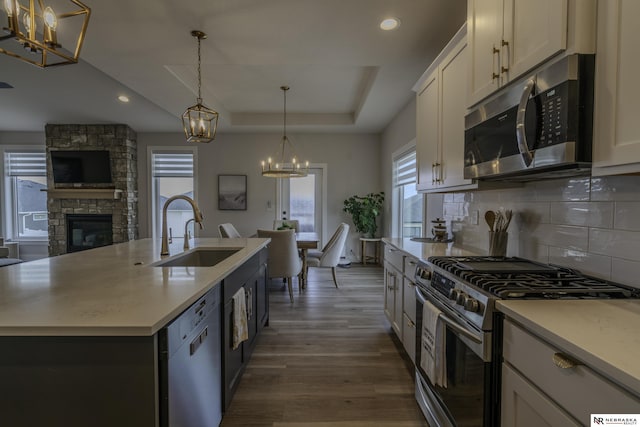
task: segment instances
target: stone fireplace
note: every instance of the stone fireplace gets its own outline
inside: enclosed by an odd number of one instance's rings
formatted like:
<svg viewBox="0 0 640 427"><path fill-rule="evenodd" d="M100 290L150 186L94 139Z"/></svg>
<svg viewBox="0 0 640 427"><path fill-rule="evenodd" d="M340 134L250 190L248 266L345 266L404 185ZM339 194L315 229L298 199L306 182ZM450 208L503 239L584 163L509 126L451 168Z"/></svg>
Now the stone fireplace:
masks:
<svg viewBox="0 0 640 427"><path fill-rule="evenodd" d="M123 242L138 239L137 199L137 137L134 131L126 125L57 125L49 124L45 126L47 158L47 199L49 230L49 255L53 256L106 244ZM50 153L55 150L109 150L111 165L112 184L83 184L63 185L54 183ZM110 224L111 232L109 237L105 236L106 224ZM69 220L75 221L75 225L69 226Z"/></svg>

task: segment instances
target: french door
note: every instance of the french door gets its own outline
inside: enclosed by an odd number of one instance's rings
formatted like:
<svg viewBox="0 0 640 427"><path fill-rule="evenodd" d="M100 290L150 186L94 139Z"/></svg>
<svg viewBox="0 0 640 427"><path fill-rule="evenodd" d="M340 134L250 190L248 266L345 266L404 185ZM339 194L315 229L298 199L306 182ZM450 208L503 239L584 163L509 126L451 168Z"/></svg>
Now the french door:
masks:
<svg viewBox="0 0 640 427"><path fill-rule="evenodd" d="M281 219L298 220L300 225L300 232L316 232L322 241L325 227L326 183L326 165L314 165L309 168L309 172L307 177L286 179L279 179L277 199L279 208L276 219Z"/></svg>

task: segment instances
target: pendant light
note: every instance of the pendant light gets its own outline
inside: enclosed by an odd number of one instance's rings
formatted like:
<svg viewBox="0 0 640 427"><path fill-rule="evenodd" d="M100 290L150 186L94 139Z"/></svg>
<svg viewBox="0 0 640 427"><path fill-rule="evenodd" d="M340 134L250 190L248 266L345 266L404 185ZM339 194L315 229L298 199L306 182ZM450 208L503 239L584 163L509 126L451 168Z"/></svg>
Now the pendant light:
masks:
<svg viewBox="0 0 640 427"><path fill-rule="evenodd" d="M307 160L303 166L299 161L294 151L293 145L288 138L286 134L286 93L290 88L287 86L282 86L279 88L283 91L284 99L283 130L283 136L280 143L278 151L274 158L269 157L267 161L262 161L262 175L266 177L279 178L294 178L307 176L309 165Z"/></svg>
<svg viewBox="0 0 640 427"><path fill-rule="evenodd" d="M0 52L13 57L43 68L53 66L77 63L85 35L91 12L90 8L77 0L69 0L58 2L55 10L50 6L46 6L43 1L27 0L2 0L3 6L0 10L5 12L8 25L2 28L5 34L0 33ZM59 29L66 35L65 39L70 44L63 46L59 43L57 35Z"/></svg>
<svg viewBox="0 0 640 427"><path fill-rule="evenodd" d="M207 35L201 31L193 30L190 34L198 40L198 66L197 70L198 78L198 95L196 105L189 107L182 115L183 128L186 136L187 142L206 143L211 142L215 137L218 119L218 113L203 104L201 94L201 40L207 38Z"/></svg>

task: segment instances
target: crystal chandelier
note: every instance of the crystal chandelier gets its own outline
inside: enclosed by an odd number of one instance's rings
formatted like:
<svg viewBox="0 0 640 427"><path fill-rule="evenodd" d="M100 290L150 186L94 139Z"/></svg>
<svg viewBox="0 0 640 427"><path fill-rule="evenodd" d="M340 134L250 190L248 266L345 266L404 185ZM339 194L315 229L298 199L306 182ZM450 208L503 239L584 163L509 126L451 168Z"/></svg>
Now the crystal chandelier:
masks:
<svg viewBox="0 0 640 427"><path fill-rule="evenodd" d="M294 151L293 146L286 134L286 93L290 88L287 86L282 86L279 88L283 91L284 97L284 119L283 134L275 160L269 157L267 161L262 161L262 175L266 177L281 178L294 178L308 176L309 161L305 162L304 166L300 163Z"/></svg>
<svg viewBox="0 0 640 427"><path fill-rule="evenodd" d="M196 105L189 107L182 115L183 128L186 136L187 142L206 143L211 142L215 137L218 119L218 112L214 111L203 104L201 94L201 40L207 37L204 32L193 30L190 34L198 40L198 66L197 70L198 78L198 95Z"/></svg>
<svg viewBox="0 0 640 427"><path fill-rule="evenodd" d="M91 11L87 6L76 0L65 0L66 8L61 4L56 6L57 12L50 6L46 6L42 0L2 0L4 5L2 9L7 16L8 26L2 28L5 34L0 36L0 52L37 66L44 67L77 63L79 55L84 39ZM63 32L66 40L73 40L74 45L62 46L58 41L58 29ZM15 43L11 43L8 39L14 39Z"/></svg>

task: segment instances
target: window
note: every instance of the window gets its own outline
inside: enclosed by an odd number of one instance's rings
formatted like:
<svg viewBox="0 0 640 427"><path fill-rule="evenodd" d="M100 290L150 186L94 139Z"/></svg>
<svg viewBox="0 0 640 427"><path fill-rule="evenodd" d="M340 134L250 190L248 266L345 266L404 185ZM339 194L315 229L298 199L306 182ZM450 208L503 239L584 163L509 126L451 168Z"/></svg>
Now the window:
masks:
<svg viewBox="0 0 640 427"><path fill-rule="evenodd" d="M14 240L48 240L47 193L43 190L47 190L46 173L46 155L44 149L36 151L5 151L4 157L5 165L5 193L4 209L7 238Z"/></svg>
<svg viewBox="0 0 640 427"><path fill-rule="evenodd" d="M395 157L393 168L393 201L394 235L400 237L417 237L422 236L423 226L424 199L422 194L417 193L416 188L416 151L414 146L413 148Z"/></svg>
<svg viewBox="0 0 640 427"><path fill-rule="evenodd" d="M153 237L158 239L161 235L162 215L163 206L168 199L177 195L184 195L194 199L194 152L178 151L180 152L152 151L151 161L152 165L152 213ZM172 202L167 208L167 224L171 230L171 236L178 237L183 236L185 223L193 217L193 211L190 204L183 200L179 199Z"/></svg>

